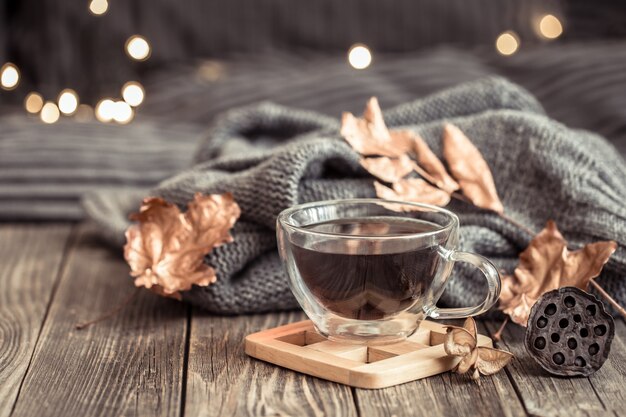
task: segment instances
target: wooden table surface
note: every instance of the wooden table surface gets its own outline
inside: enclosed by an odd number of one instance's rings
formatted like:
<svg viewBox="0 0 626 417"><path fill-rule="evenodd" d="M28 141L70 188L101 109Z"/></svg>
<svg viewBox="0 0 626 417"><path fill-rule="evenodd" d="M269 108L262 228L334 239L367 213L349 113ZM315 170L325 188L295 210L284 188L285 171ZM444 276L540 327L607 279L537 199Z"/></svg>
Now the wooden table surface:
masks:
<svg viewBox="0 0 626 417"><path fill-rule="evenodd" d="M211 316L179 302L161 298L145 290L116 316L83 330L75 330L75 323L96 317L110 309L134 291L127 267L122 258L98 242L90 226L70 224L0 224L0 417L47 416L301 416L309 415L348 416L613 416L626 415L626 327L623 321L616 321L617 331L610 357L601 370L589 378L558 378L547 375L526 353L523 347L523 329L513 325L508 326L501 346L515 353L516 357L506 370L475 383L467 377L450 373L382 390L355 389L289 371L249 358L244 354L242 341L247 334L305 318L300 312L232 317ZM493 333L499 323L479 322L481 333Z"/></svg>

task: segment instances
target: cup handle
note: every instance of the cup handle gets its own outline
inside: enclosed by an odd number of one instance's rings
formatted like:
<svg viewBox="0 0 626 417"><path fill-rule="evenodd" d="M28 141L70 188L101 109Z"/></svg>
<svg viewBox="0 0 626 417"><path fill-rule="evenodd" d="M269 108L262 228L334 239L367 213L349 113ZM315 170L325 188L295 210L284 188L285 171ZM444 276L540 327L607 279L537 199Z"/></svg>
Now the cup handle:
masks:
<svg viewBox="0 0 626 417"><path fill-rule="evenodd" d="M455 319L478 315L483 313L490 309L495 303L500 295L501 287L500 275L497 269L489 260L482 256L473 253L458 251L451 251L447 254L448 260L470 263L480 270L484 275L488 284L488 293L484 301L479 305L470 307L454 308L445 308L433 307L428 313L429 317L440 319Z"/></svg>

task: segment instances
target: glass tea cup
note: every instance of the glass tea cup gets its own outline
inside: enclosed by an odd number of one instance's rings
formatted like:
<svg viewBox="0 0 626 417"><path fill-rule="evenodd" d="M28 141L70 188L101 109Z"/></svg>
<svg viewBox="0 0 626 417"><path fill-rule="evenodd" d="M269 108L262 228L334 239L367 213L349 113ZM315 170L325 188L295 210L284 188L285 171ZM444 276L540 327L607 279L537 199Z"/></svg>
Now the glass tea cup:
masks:
<svg viewBox="0 0 626 417"><path fill-rule="evenodd" d="M347 199L316 202L294 206L280 213L277 220L277 233L279 252L288 274L290 287L297 300L320 334L332 340L352 343L381 344L398 342L413 334L425 317L448 319L467 317L484 313L495 303L500 293L500 276L492 263L480 255L456 250L458 244L459 218L447 209L429 205L377 199ZM488 292L483 302L476 306L457 308L440 308L436 306L456 261L470 263L480 270L487 280Z"/></svg>

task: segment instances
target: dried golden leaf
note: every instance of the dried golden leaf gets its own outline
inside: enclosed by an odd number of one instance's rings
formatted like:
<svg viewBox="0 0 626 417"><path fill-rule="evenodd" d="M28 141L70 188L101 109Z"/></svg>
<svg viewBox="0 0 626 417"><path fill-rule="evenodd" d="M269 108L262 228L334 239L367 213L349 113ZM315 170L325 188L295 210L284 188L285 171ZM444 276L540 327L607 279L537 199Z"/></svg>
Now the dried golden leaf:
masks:
<svg viewBox="0 0 626 417"><path fill-rule="evenodd" d="M182 301L182 295L178 292L170 293L166 293L163 288L159 285L157 284L153 284L149 289L154 293L161 296L175 299L179 301Z"/></svg>
<svg viewBox="0 0 626 417"><path fill-rule="evenodd" d="M381 198L395 200L430 204L440 206L445 206L450 201L450 197L446 192L439 189L418 178L403 179L397 182L393 183L393 190L377 182L374 183L377 196ZM406 206L406 210L412 210L416 207Z"/></svg>
<svg viewBox="0 0 626 417"><path fill-rule="evenodd" d="M499 303L499 307L504 313L508 314L515 323L526 326L530 310L539 297L548 291L567 286L574 286L586 291L590 280L598 276L606 263L617 247L616 241L605 241L588 244L581 249L570 252L567 248L567 242L562 235L553 221L549 221L544 229L533 238L529 245L519 256L519 264L512 275L504 276L502 280L502 290Z"/></svg>
<svg viewBox="0 0 626 417"><path fill-rule="evenodd" d="M513 354L509 352L492 348L484 347L477 347L478 356L475 367L482 375L490 375L495 373L501 369L509 363L513 357Z"/></svg>
<svg viewBox="0 0 626 417"><path fill-rule="evenodd" d="M376 98L372 97L367 104L362 118L357 118L350 113L344 113L342 119L341 134L356 152L362 155L377 155L391 157L399 157L407 153L412 148L412 142L406 138L401 136L391 136L385 124L380 107Z"/></svg>
<svg viewBox="0 0 626 417"><path fill-rule="evenodd" d="M398 158L380 157L373 157L361 159L361 165L369 172L373 175L386 182L393 183L398 181L415 169L415 162L406 155L402 155Z"/></svg>
<svg viewBox="0 0 626 417"><path fill-rule="evenodd" d="M131 214L130 219L139 222L130 226L126 232L127 243L124 248L124 255L131 269L131 276L135 277L135 286L144 286L161 295L180 298L180 291L190 290L192 285L206 286L216 281L215 270L204 263L204 256L217 246L232 241L230 230L241 213L231 194L207 196L197 193L189 204L187 212L182 214L176 205L171 204L159 198L148 198L144 200L139 213Z"/></svg>
<svg viewBox="0 0 626 417"><path fill-rule="evenodd" d="M448 193L451 193L459 189L459 185L448 173L444 165L421 137L413 132L405 130L392 130L390 133L392 137L401 136L406 136L405 140L409 140L413 142L413 151L416 156L417 164L425 171L428 176L427 180L431 181L435 185Z"/></svg>
<svg viewBox="0 0 626 417"><path fill-rule="evenodd" d="M470 317L469 317L464 321L463 328L470 334L471 334L473 339L477 341L477 329L475 321Z"/></svg>
<svg viewBox="0 0 626 417"><path fill-rule="evenodd" d="M506 290L507 294L511 293L511 296L505 295L505 297L499 299L499 307L505 314L509 315L510 319L514 322L525 327L532 307L537 300L537 298L531 297L524 293L513 292L512 288ZM504 281L509 277L504 275L502 281L504 287Z"/></svg>
<svg viewBox="0 0 626 417"><path fill-rule="evenodd" d="M478 358L478 351L475 347L467 354L463 356L457 365L454 369L454 371L460 374L466 373L469 370L474 366Z"/></svg>
<svg viewBox="0 0 626 417"><path fill-rule="evenodd" d="M448 355L462 358L453 370L458 373L465 373L471 370L473 379L478 379L480 374L487 375L491 375L506 366L513 356L510 352L503 351L497 349L477 346L477 331L475 321L470 317L464 323L463 327L452 326L448 326L446 332L446 337L444 340L444 349Z"/></svg>
<svg viewBox="0 0 626 417"><path fill-rule="evenodd" d="M188 209L184 216L187 224L196 230L194 243L199 246L214 248L224 243L231 242L233 237L230 234L230 230L240 215L240 210L233 197L230 193L219 195L203 195L200 193L196 193L193 200L188 205Z"/></svg>
<svg viewBox="0 0 626 417"><path fill-rule="evenodd" d="M488 165L479 151L459 128L451 124L446 124L443 133L443 154L448 164L451 173L458 182L463 193L474 205L501 213L505 210L498 196L493 177Z"/></svg>
<svg viewBox="0 0 626 417"><path fill-rule="evenodd" d="M444 191L434 187L422 179L416 178L409 178L397 182L393 184L394 191L404 198L403 200L415 202L421 202L441 206L445 206L450 200L449 194Z"/></svg>
<svg viewBox="0 0 626 417"><path fill-rule="evenodd" d="M476 338L466 329L449 325L444 343L444 349L448 355L459 356L464 356L470 354L472 350L474 350L476 346Z"/></svg>
<svg viewBox="0 0 626 417"><path fill-rule="evenodd" d="M182 239L186 239L187 231L180 228L179 209L175 206L159 198L148 198L143 201L140 212L129 215L131 220L139 221L142 227L134 226L129 227L126 232L127 242L125 249L125 257L133 271L148 271L160 259L162 252L168 251Z"/></svg>
<svg viewBox="0 0 626 417"><path fill-rule="evenodd" d="M588 287L590 280L598 276L601 272L604 266L617 248L617 243L614 241L601 241L585 245L582 249L567 253L568 254L563 271L561 282L563 286L576 286L582 289L582 286Z"/></svg>

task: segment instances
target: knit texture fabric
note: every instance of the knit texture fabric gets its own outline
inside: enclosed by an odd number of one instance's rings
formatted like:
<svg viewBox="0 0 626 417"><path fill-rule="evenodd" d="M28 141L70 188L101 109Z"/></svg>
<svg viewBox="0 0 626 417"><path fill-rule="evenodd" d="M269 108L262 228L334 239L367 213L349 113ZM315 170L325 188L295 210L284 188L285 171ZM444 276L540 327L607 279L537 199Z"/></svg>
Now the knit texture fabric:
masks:
<svg viewBox="0 0 626 417"><path fill-rule="evenodd" d="M154 190L95 192L85 197L84 204L89 216L99 224L105 236L115 245L123 245L128 213L138 209L141 198L148 195L160 196L184 207L196 192L209 193L232 192L243 213L233 230L234 242L219 247L206 257L206 262L216 269L218 281L207 287L196 287L183 294L183 299L214 313L233 314L282 310L297 307L276 250L275 223L278 213L295 204L328 199L375 196L372 177L359 166L359 157L340 136L338 120L312 112L297 110L269 103L231 110L219 118L198 150L193 167L162 183ZM538 232L549 219L554 219L573 249L596 240L617 240L619 247L597 281L623 304L626 300L626 221L626 165L615 149L602 138L589 132L570 129L546 117L539 103L525 90L500 78L487 78L450 89L385 112L385 120L390 128L412 129L424 138L436 154L441 155L441 138L444 121L457 125L481 151L490 167L507 215ZM501 269L510 273L516 267L518 254L527 246L532 236L497 215L454 200L448 207L460 217L460 249L479 253L491 259ZM478 304L487 291L480 272L460 263L455 269L439 304L450 306Z"/></svg>

